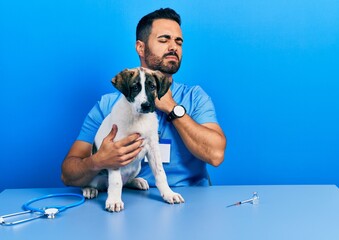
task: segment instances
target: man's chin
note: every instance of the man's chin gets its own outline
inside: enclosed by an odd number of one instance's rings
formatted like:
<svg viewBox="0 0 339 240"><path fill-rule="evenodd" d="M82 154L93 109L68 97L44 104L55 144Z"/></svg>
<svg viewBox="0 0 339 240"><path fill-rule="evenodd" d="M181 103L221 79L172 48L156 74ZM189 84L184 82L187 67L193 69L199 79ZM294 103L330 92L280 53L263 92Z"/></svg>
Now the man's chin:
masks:
<svg viewBox="0 0 339 240"><path fill-rule="evenodd" d="M162 72L169 74L174 74L179 70L180 66L177 62L173 61L172 61L170 62L166 65L166 66L162 68Z"/></svg>

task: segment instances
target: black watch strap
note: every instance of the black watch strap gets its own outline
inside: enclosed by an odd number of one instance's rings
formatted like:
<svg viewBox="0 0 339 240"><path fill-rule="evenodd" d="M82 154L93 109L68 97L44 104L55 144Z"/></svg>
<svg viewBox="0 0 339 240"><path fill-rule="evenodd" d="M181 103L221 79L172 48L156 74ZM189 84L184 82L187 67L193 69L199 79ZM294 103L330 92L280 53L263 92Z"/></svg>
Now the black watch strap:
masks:
<svg viewBox="0 0 339 240"><path fill-rule="evenodd" d="M177 118L172 110L168 115L167 117L167 121L171 122L173 120Z"/></svg>

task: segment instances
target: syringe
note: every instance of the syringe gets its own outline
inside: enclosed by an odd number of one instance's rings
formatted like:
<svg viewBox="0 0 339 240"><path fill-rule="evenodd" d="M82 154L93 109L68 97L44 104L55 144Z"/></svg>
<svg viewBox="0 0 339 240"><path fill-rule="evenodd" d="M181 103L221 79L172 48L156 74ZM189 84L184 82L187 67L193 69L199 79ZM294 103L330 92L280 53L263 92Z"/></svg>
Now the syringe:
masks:
<svg viewBox="0 0 339 240"><path fill-rule="evenodd" d="M233 204L226 206L229 207L236 206L246 203L258 204L259 202L259 197L257 193L258 192L254 192L252 198L245 200L237 202Z"/></svg>

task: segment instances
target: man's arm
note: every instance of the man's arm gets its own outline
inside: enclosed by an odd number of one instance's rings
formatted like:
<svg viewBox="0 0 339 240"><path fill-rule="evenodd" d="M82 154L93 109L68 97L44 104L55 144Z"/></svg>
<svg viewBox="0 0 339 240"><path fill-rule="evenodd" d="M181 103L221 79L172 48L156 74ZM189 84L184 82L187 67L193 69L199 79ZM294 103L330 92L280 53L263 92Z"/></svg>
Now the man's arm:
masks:
<svg viewBox="0 0 339 240"><path fill-rule="evenodd" d="M224 154L226 146L226 139L224 135L222 130L218 124L214 123L199 124L194 121L189 115L185 114L182 118L179 118L172 121L182 139L186 146L194 156L214 166L219 166L223 162L224 158Z"/></svg>
<svg viewBox="0 0 339 240"><path fill-rule="evenodd" d="M95 170L93 162L94 162L93 155L91 155L92 148L92 144L82 141L75 141L72 146L69 152L63 162L62 167L62 173L61 178L65 185L76 186L82 187L87 185L99 172L101 170Z"/></svg>
<svg viewBox="0 0 339 240"><path fill-rule="evenodd" d="M132 134L118 141L114 141L114 139L118 130L116 125L113 125L112 130L103 141L100 147L96 153L92 155L92 144L82 141L75 141L65 159L62 165L62 174L61 178L65 185L69 185L82 187L87 185L101 170L109 168L115 169L126 165L133 161L137 155L142 149L141 145L143 141L138 133Z"/></svg>
<svg viewBox="0 0 339 240"><path fill-rule="evenodd" d="M214 166L218 166L223 162L226 145L226 138L222 130L219 125L215 123L211 123L199 124L194 121L187 113L182 118L178 118L173 120L172 122L182 139L189 151L196 157ZM158 109L168 114L169 114L177 103L173 100L171 91L169 90L161 99L156 101L156 105Z"/></svg>

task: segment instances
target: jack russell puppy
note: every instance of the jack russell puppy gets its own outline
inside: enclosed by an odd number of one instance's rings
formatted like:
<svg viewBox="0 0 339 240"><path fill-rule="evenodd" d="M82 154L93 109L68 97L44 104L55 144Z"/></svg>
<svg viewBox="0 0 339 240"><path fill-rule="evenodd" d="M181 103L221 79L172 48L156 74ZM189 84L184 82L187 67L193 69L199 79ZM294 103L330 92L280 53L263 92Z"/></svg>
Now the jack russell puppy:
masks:
<svg viewBox="0 0 339 240"><path fill-rule="evenodd" d="M117 141L133 133L140 133L143 140L143 148L132 163L118 169L108 169L108 184L107 181L107 176L101 175L96 176L89 185L89 187L83 188L83 195L87 198L95 198L98 194L98 189L105 189L107 186L108 197L106 201L106 210L112 212L118 212L124 209L124 204L121 197L122 193L122 189L124 185L144 190L150 189L147 181L141 178L136 178L141 168L141 160L146 156L155 179L156 185L164 201L171 203L183 203L184 199L181 195L172 191L168 185L167 178L162 163L160 152L158 134L158 122L155 110L155 98L160 99L168 90L172 81L159 71L154 71L140 67L141 68L125 69L112 79L112 84L122 93L121 97L113 107L110 114L104 120L99 128L94 141L96 148L99 149L104 138L110 133L113 124L118 125L118 131L114 140Z"/></svg>

